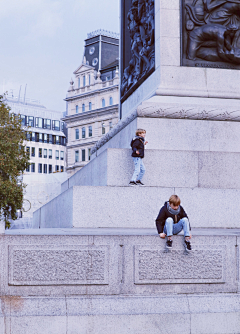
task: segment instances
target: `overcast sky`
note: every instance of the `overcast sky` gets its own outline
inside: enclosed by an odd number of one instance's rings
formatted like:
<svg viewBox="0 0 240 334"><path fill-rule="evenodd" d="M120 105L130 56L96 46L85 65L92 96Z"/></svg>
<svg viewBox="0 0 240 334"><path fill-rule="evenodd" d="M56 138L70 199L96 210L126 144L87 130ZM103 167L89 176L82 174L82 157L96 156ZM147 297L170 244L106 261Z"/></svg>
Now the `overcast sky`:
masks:
<svg viewBox="0 0 240 334"><path fill-rule="evenodd" d="M20 86L22 85L22 97L24 93L26 83L27 89L26 97L38 100L49 109L61 111L65 111L65 98L73 72L82 62L84 42L88 33L101 28L115 32L119 32L119 0L24 0L0 0L0 29L1 33L0 72L0 93L13 90L14 95L18 96Z"/></svg>

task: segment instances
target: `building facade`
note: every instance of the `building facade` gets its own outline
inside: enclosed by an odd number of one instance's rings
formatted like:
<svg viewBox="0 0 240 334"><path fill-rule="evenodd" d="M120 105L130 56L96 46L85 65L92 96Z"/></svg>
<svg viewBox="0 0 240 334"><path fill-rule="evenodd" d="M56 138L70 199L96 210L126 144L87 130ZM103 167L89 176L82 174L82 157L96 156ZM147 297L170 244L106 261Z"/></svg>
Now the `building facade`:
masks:
<svg viewBox="0 0 240 334"><path fill-rule="evenodd" d="M57 111L50 110L43 106L37 101L23 99L12 96L13 97L6 96L4 101L11 109L11 113L20 114L23 128L26 130L26 140L24 144L30 157L30 164L24 174L30 174L34 173L43 174L50 174L56 172L64 172L66 167L66 137L63 131L64 123L61 121L62 113Z"/></svg>
<svg viewBox="0 0 240 334"><path fill-rule="evenodd" d="M67 172L72 175L78 170L85 166L89 161L91 156L91 149L97 141L115 125L118 121L119 89L119 77L118 68L119 60L118 56L119 52L119 37L115 34L101 30L88 34L88 38L85 41L85 46L84 55L82 63L74 72L74 80L71 80L69 89L66 96L67 107L66 116L62 119L66 124L68 133L67 154Z"/></svg>

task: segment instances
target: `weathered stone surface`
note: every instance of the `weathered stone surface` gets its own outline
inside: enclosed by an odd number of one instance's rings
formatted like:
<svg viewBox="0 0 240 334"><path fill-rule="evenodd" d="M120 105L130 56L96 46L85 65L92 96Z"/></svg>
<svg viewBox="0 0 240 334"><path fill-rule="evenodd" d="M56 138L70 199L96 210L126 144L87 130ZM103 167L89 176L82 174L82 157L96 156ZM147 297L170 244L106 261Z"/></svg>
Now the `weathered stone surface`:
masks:
<svg viewBox="0 0 240 334"><path fill-rule="evenodd" d="M150 246L148 247L135 247L135 284L174 283L180 282L183 283L202 283L225 282L224 249L212 250L201 249L193 250L188 256L184 255L182 250L173 250L170 254L161 249L154 249Z"/></svg>
<svg viewBox="0 0 240 334"><path fill-rule="evenodd" d="M49 248L38 246L30 247L10 246L10 266L9 270L10 274L9 283L13 285L25 285L74 284L108 284L108 248L104 246L98 248L90 247L68 247L64 249L59 247Z"/></svg>

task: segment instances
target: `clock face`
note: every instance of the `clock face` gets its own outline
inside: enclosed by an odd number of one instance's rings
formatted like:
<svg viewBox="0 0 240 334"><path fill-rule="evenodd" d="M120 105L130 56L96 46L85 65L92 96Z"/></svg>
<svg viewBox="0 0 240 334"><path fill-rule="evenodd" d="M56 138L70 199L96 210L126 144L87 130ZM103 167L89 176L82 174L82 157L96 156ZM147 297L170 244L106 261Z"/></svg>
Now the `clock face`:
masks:
<svg viewBox="0 0 240 334"><path fill-rule="evenodd" d="M89 50L89 54L92 55L95 51L95 47L93 45Z"/></svg>
<svg viewBox="0 0 240 334"><path fill-rule="evenodd" d="M95 66L96 66L98 62L98 58L94 58L92 61L92 65Z"/></svg>

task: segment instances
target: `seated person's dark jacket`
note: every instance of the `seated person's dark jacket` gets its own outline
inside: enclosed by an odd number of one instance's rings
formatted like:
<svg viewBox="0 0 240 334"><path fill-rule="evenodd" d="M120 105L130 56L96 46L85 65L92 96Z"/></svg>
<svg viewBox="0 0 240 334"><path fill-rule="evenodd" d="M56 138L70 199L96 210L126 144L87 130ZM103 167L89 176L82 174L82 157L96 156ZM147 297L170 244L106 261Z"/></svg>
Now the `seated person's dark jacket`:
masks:
<svg viewBox="0 0 240 334"><path fill-rule="evenodd" d="M144 138L140 137L135 137L131 142L131 146L133 151L132 153L132 157L137 157L144 158ZM136 153L137 149L139 152L139 154Z"/></svg>
<svg viewBox="0 0 240 334"><path fill-rule="evenodd" d="M178 223L181 219L185 217L188 218L188 217L182 206L180 204L180 210L179 214L175 215L170 213L167 208L167 202L165 202L164 206L161 208L157 218L156 219L156 225L158 232L158 234L163 233L164 228L166 219L170 217L172 218L174 223ZM190 225L190 229L191 231L191 227Z"/></svg>

